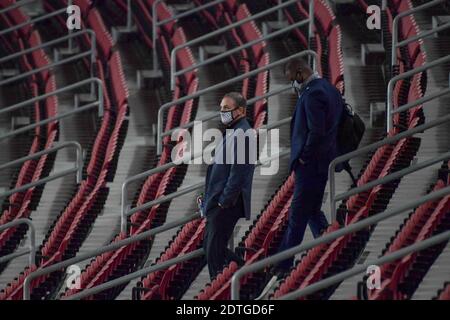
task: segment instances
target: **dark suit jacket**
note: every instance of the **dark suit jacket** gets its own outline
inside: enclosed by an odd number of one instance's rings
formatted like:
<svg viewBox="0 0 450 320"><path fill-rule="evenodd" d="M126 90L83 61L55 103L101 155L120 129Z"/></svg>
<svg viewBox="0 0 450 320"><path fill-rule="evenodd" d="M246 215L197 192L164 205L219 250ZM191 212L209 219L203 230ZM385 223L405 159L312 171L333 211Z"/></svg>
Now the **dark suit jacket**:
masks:
<svg viewBox="0 0 450 320"><path fill-rule="evenodd" d="M232 144L233 138L236 134L236 130L242 129L244 133L251 128L247 120L243 118L233 125L233 134L229 136L224 136L223 142L221 146L216 148L216 157L214 163L208 167L206 179L204 202L203 207L206 215L220 204L225 208L229 208L235 206L238 200L243 201L244 211L241 216L250 219L251 215L251 198L252 184L255 165L254 161L249 161L249 153L248 143L246 143L245 152L246 150L246 159L245 163L238 162L237 143ZM227 164L225 160L221 162L216 160L222 155L230 151L230 144L234 149L234 164Z"/></svg>
<svg viewBox="0 0 450 320"><path fill-rule="evenodd" d="M331 161L337 156L337 135L338 125L342 114L343 108L342 97L338 90L325 79L315 79L308 83L301 91L291 123L291 148L290 171L295 170L299 163L300 158L307 164L315 163L313 167L320 174L325 174Z"/></svg>

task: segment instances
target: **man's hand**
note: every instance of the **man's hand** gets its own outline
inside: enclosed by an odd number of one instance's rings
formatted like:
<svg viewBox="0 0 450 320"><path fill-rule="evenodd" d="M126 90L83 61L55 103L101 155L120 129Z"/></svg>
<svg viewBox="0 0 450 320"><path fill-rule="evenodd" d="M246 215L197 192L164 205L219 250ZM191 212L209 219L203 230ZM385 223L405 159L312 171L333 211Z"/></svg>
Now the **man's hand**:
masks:
<svg viewBox="0 0 450 320"><path fill-rule="evenodd" d="M205 217L205 215L203 205L203 194L200 195L196 197L198 198L196 200L199 211L201 216L204 217Z"/></svg>

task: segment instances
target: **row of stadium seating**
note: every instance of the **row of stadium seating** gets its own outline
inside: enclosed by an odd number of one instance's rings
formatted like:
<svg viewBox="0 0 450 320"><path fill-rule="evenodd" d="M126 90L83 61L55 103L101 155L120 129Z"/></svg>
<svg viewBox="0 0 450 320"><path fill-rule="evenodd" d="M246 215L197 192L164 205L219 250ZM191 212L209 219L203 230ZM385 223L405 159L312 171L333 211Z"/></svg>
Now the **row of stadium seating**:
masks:
<svg viewBox="0 0 450 320"><path fill-rule="evenodd" d="M149 253L152 241L143 241L122 248L114 252L108 253L94 259L88 267L82 272L82 285L86 288L92 287L129 272L138 266ZM186 167L169 169L165 172L149 177L143 184L134 205L138 206L174 191L182 181ZM169 50L174 47L186 42L186 38L183 28L172 24L167 24L158 35L159 52L163 73L167 75L170 69L170 61ZM137 234L149 229L163 224L165 220L168 206L164 204L134 214L131 218L131 235ZM195 116L197 105L197 100L190 100L185 103L183 108L170 108L165 120L164 129L168 130L191 121ZM186 74L179 78L172 99L176 100L183 96L195 93L198 89L198 82L197 73L193 71ZM192 53L189 49L179 50L177 57L177 64L181 67L185 68L195 63ZM171 148L170 137L165 137L164 142L165 147L157 165L160 166L170 162ZM161 4L158 9L158 20L170 17L171 12L165 4ZM150 17L149 10L153 1L136 3L140 8L141 12L147 12L142 17ZM109 292L105 292L97 297L114 297L121 291L113 290ZM141 27L151 25L152 21L146 21L138 20ZM112 241L119 241L127 236L121 233ZM64 296L68 296L77 292L77 290L68 290ZM117 1L120 7L121 1Z"/></svg>
<svg viewBox="0 0 450 320"><path fill-rule="evenodd" d="M410 299L424 276L444 247L442 244L416 254L412 254L405 257L398 264L384 264L382 271L385 278L382 290L369 294L368 299ZM449 199L447 197L423 205L416 209L405 221L400 227L392 241L387 246L382 255L387 254L411 244L425 239L442 231L448 229L449 209L448 205ZM398 82L395 88L395 95L394 104L398 106L422 98L426 89L426 73L418 73L409 81ZM423 65L426 59L426 54L419 48L423 41L413 43L399 51L400 59L400 72ZM400 34L403 40L416 35L420 32L413 16L408 16L400 21ZM448 164L444 163L442 167L440 177L433 189L437 190L449 185ZM387 11L396 14L412 8L411 1L391 3ZM423 111L419 108L415 108L409 111L409 119ZM403 123L406 118L403 114Z"/></svg>
<svg viewBox="0 0 450 320"><path fill-rule="evenodd" d="M37 207L43 191L44 186L39 186L10 196L3 204L0 220L0 224L5 224L16 219L30 218L31 214ZM24 163L11 184L11 189L18 188L46 177L52 169L56 154L49 154ZM1 37L1 43L6 52L10 54L40 45L41 41L39 34L28 25ZM30 135L31 143L29 155L51 148L58 139L59 129L57 122L50 122L44 126L35 128L34 133ZM23 85L29 93L28 99L57 90L55 78L48 70L44 70L39 73L32 75ZM10 228L0 233L0 254L5 255L14 252L26 233L27 227ZM31 119L36 123L56 115L58 108L58 99L53 95L42 102L35 102L31 111ZM20 57L17 64L21 72L28 72L34 69L46 67L50 62L44 51L40 49ZM10 11L0 17L0 23L4 29L26 22L27 18L18 8ZM0 7L4 8L11 4L11 0L2 3Z"/></svg>
<svg viewBox="0 0 450 320"><path fill-rule="evenodd" d="M442 250L445 244L441 245L413 254L406 256L399 262L386 264L382 266L383 282L380 290L373 291L368 297L373 300L388 299L406 299L411 297L426 272ZM450 196L432 202L426 203L416 209L405 221L398 231L388 247L382 254L385 255L393 252L419 241L424 240L443 231L448 229L450 225ZM434 187L433 192L448 186L449 175L446 180L439 180Z"/></svg>
<svg viewBox="0 0 450 320"><path fill-rule="evenodd" d="M91 1L80 0L75 3L85 10L81 13L87 18L85 27L90 28L95 32L99 46L97 60L94 66L96 76L104 82L105 113L94 141L88 153L89 162L85 164L85 176L76 193L71 201L54 222L40 248L38 265L24 270L0 295L0 299L20 299L22 295L23 278L38 267L44 267L68 258L75 256L96 217L100 212L108 193L107 182L113 179L119 153L125 137L128 123L126 116L128 112L128 92L120 61L120 54L114 50L112 41L96 9L91 7ZM33 298L40 298L53 295L59 284L63 275L61 271L38 279L32 284ZM65 1L47 1L44 8L49 12L68 5ZM80 48L90 47L89 38L82 38L79 44Z"/></svg>

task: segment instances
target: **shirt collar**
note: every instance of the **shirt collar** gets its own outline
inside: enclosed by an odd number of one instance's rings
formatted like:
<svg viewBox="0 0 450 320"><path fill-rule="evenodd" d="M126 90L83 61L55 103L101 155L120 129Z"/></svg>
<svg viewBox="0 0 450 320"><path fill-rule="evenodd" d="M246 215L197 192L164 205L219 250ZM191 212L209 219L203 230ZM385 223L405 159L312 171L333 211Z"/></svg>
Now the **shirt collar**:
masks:
<svg viewBox="0 0 450 320"><path fill-rule="evenodd" d="M312 81L316 79L320 79L321 78L318 72L317 71L315 72L307 79L306 80L303 85L304 87L306 86Z"/></svg>
<svg viewBox="0 0 450 320"><path fill-rule="evenodd" d="M321 77L317 71L316 71L305 80L301 86L300 90L298 92L299 97L301 96L303 92L311 82L317 79L320 79Z"/></svg>
<svg viewBox="0 0 450 320"><path fill-rule="evenodd" d="M227 126L227 129L235 129L238 125L239 124L246 119L246 117L242 117L242 118L235 122L229 126Z"/></svg>

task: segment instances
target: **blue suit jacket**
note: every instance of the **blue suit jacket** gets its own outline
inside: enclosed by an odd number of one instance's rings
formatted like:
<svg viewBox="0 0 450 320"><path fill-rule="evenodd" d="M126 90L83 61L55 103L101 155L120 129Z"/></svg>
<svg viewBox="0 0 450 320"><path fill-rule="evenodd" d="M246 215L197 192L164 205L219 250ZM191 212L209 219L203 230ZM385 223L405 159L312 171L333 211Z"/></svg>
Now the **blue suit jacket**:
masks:
<svg viewBox="0 0 450 320"><path fill-rule="evenodd" d="M301 91L291 123L291 148L290 171L295 170L300 163L299 159L303 160L307 166L312 163L318 174L325 174L331 161L337 156L337 132L343 109L343 104L340 92L326 80L321 78L313 80L306 85Z"/></svg>
<svg viewBox="0 0 450 320"><path fill-rule="evenodd" d="M245 133L248 129L252 129L247 120L243 118L236 123L232 128L234 131L233 135L224 137L222 145L216 148L216 158L213 164L208 167L205 186L205 193L203 207L206 217L213 209L217 208L219 203L225 208L229 208L235 206L238 200L242 199L244 210L241 216L250 219L251 215L251 197L252 185L255 163L249 161L249 153L248 143L246 143L246 159L245 163L238 163L237 143L234 144L234 164L228 164L224 160L222 164L217 158L229 150L232 139L237 130L242 129Z"/></svg>

